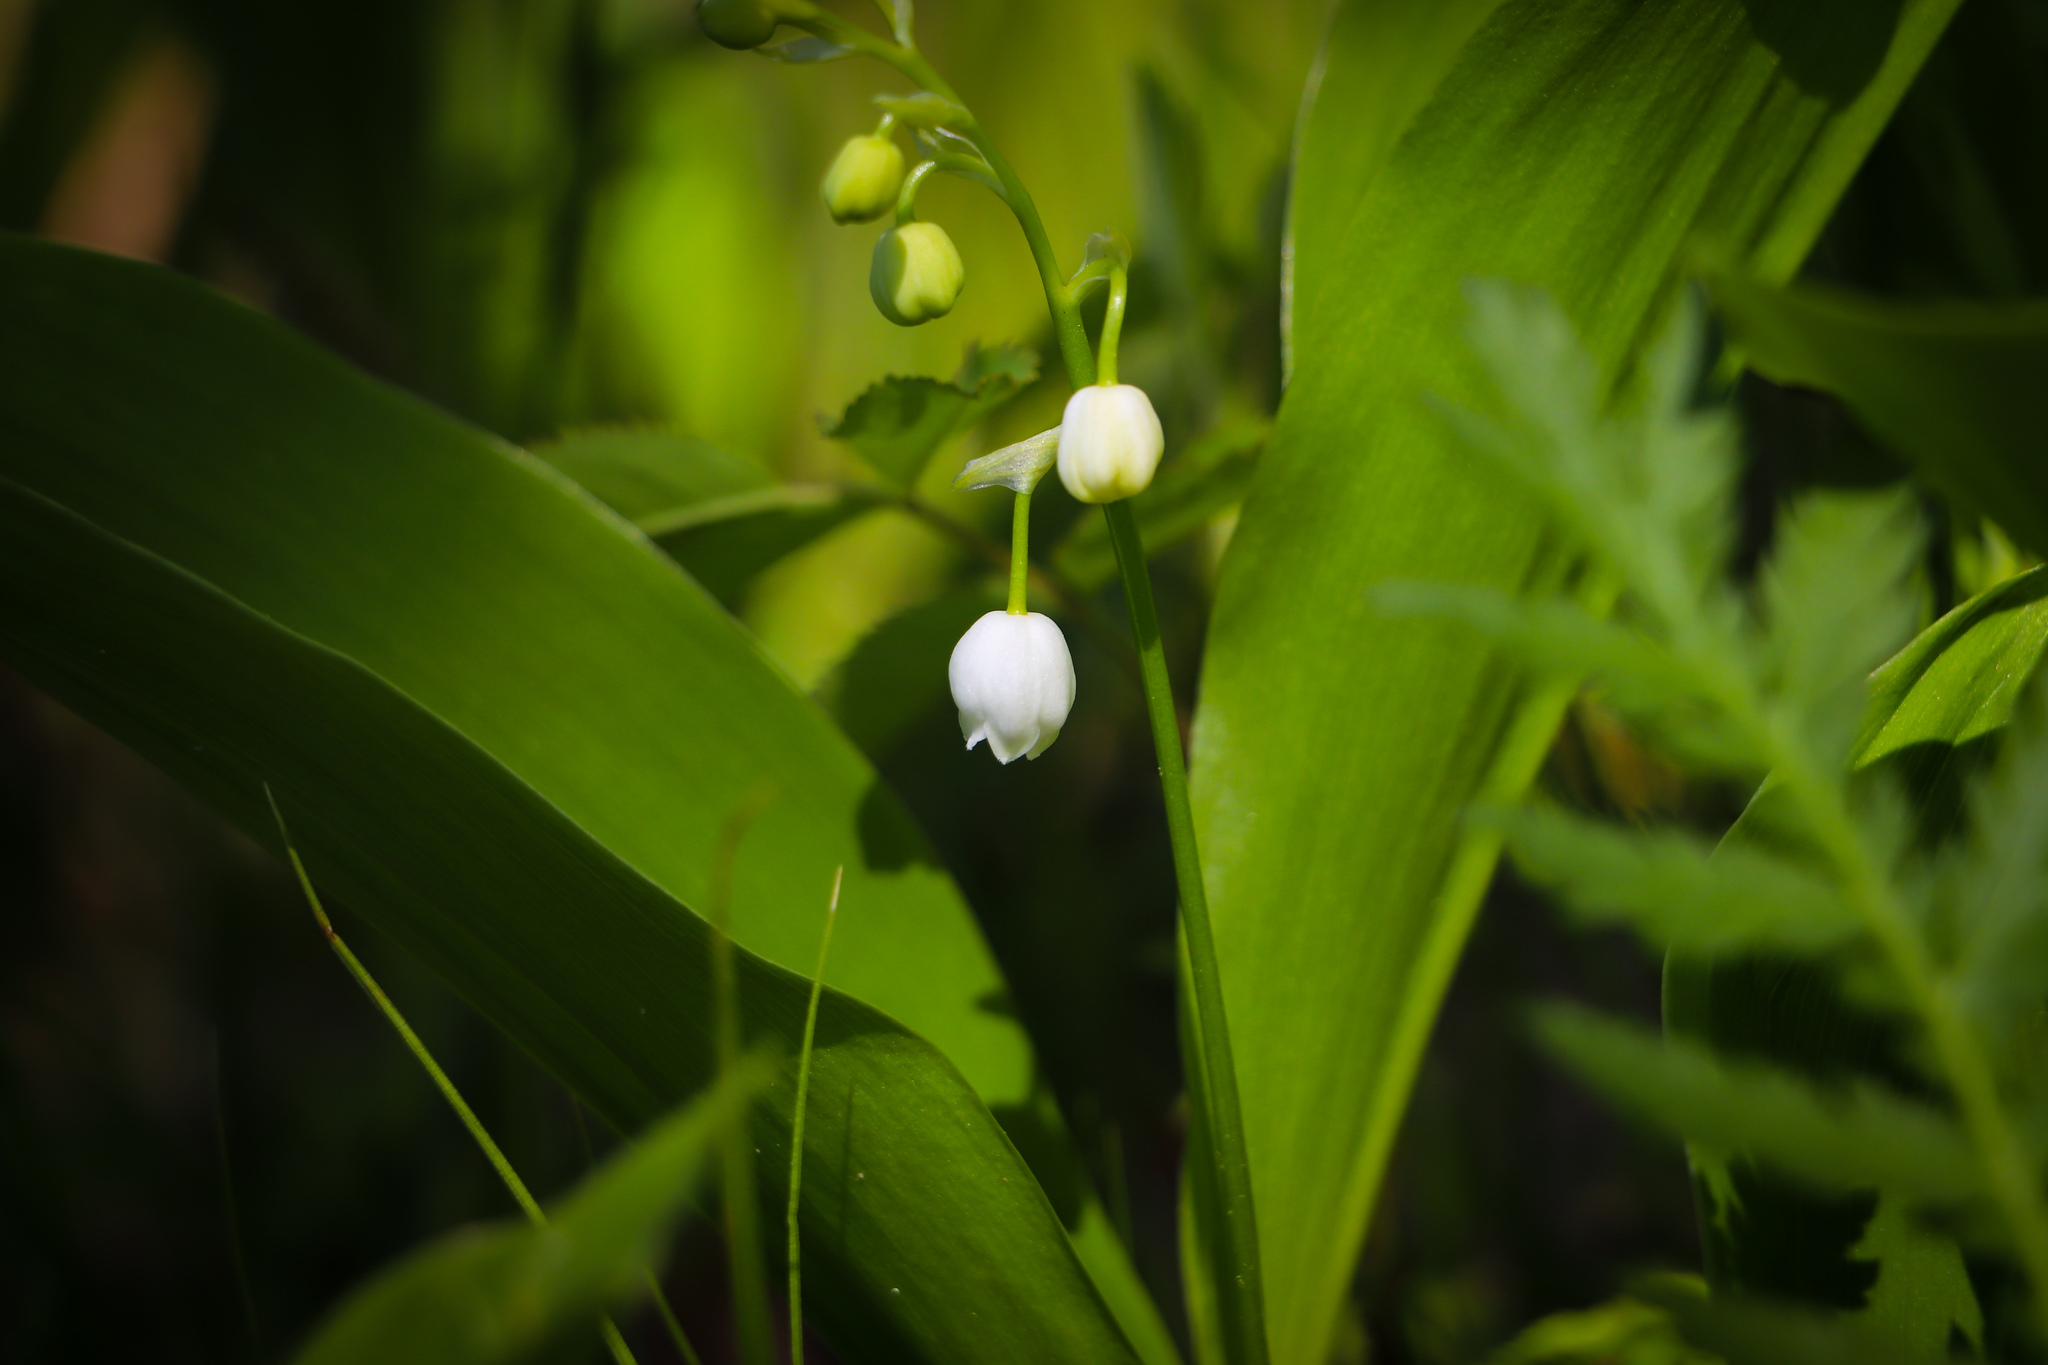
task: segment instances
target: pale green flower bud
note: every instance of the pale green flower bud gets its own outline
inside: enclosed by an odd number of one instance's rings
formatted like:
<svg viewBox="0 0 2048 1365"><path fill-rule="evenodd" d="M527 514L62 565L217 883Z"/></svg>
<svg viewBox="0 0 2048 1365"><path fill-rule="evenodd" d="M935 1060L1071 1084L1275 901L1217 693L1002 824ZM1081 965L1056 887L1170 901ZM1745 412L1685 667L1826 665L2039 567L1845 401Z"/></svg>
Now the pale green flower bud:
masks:
<svg viewBox="0 0 2048 1365"><path fill-rule="evenodd" d="M894 206L904 178L905 165L904 156L892 137L865 134L848 139L829 168L822 185L823 200L834 222L841 224L873 221Z"/></svg>
<svg viewBox="0 0 2048 1365"><path fill-rule="evenodd" d="M1021 756L1035 759L1056 739L1076 698L1076 678L1068 648L1058 625L1045 615L992 611L979 618L958 643L949 660L949 682L968 749L985 740L999 761L1006 765Z"/></svg>
<svg viewBox="0 0 2048 1365"><path fill-rule="evenodd" d="M911 221L885 232L877 241L871 262L870 289L874 302L885 317L901 326L914 326L950 312L964 283L964 267L956 249L945 231L934 223Z"/></svg>
<svg viewBox="0 0 2048 1365"><path fill-rule="evenodd" d="M701 0L697 10L698 23L707 36L724 47L739 50L761 47L773 34L779 22L774 12L760 0Z"/></svg>
<svg viewBox="0 0 2048 1365"><path fill-rule="evenodd" d="M1163 430L1150 400L1140 388L1125 384L1086 386L1075 393L1067 404L1060 429L1057 466L1062 483L1077 500L1087 503L1107 503L1144 491L1151 481L1163 451Z"/></svg>

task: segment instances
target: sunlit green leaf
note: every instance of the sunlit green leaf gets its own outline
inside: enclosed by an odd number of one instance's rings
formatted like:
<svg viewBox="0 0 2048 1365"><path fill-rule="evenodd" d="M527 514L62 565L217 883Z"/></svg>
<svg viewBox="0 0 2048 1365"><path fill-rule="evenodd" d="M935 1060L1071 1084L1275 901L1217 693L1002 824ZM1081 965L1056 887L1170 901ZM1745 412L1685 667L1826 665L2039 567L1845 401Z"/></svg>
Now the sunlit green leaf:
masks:
<svg viewBox="0 0 2048 1365"><path fill-rule="evenodd" d="M1524 675L1465 629L1377 617L1366 593L1385 579L1469 584L1536 596L1562 590L1574 565L1530 498L1473 453L1428 402L1485 412L1489 390L1466 344L1463 280L1495 276L1547 289L1587 339L1601 372L1620 372L1672 301L1685 242L1707 232L1767 280L1789 276L1956 6L1953 0L1807 5L1811 24L1766 41L1743 0L1680 0L1648 7L1618 0L1353 0L1339 10L1300 135L1291 199L1290 385L1222 569L1194 731L1195 798L1243 1094L1276 1361L1324 1358L1421 1053L1494 861L1494 834L1461 826L1473 799L1513 800L1539 764L1565 698L1525 712ZM1879 60L1859 68L1836 54L1875 50Z"/></svg>

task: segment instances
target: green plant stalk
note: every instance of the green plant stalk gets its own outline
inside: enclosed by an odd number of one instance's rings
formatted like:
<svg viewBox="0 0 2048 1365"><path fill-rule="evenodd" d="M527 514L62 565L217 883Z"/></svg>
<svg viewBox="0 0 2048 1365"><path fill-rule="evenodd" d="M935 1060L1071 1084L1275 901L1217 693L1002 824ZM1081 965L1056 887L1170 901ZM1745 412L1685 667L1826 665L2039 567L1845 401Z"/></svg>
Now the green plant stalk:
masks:
<svg viewBox="0 0 2048 1365"><path fill-rule="evenodd" d="M264 790L299 885L330 948L400 1036L470 1134L532 1226L547 1227L545 1214L467 1102L395 1005L333 927L289 834L273 793L266 782ZM618 1365L638 1365L611 1318L607 1315L600 1320L604 1341Z"/></svg>
<svg viewBox="0 0 2048 1365"><path fill-rule="evenodd" d="M837 912L843 876L843 865L836 870L810 993L802 1039L792 1125L787 1221L788 1297L791 1365L803 1365L799 1210L808 1086L825 965Z"/></svg>
<svg viewBox="0 0 2048 1365"><path fill-rule="evenodd" d="M1011 554L1007 611L1013 615L1027 614L1027 583L1030 569L1028 549L1030 492L1018 492L1014 498Z"/></svg>
<svg viewBox="0 0 2048 1365"><path fill-rule="evenodd" d="M1119 501L1104 506L1139 647L1141 680L1155 740L1187 942L1199 1057L1195 1061L1205 1080L1198 1101L1216 1155L1224 1224L1222 1247L1231 1271L1221 1305L1228 1357L1236 1365L1264 1365L1268 1355L1252 1193L1232 1056L1189 799L1178 722L1164 661L1142 541L1127 503ZM1019 222L1039 273L1062 359L1076 391L1097 381L1097 370L1074 294L1063 277L1042 220L1028 191L948 83L913 48L888 41L801 0L781 0L777 7L789 22L878 59L923 88L961 107L965 119L956 130L971 140L1002 184L1002 197Z"/></svg>
<svg viewBox="0 0 2048 1365"><path fill-rule="evenodd" d="M1216 1161L1220 1192L1220 1245L1231 1272L1231 1292L1219 1297L1229 1360L1249 1365L1267 1360L1261 1271L1249 1165L1217 956L1192 818L1181 739L1141 538L1128 499L1103 506L1136 636L1180 896L1182 925L1199 1047L1190 1078L1199 1082L1199 1098Z"/></svg>
<svg viewBox="0 0 2048 1365"><path fill-rule="evenodd" d="M1104 385L1117 384L1117 361L1121 330L1127 305L1128 283L1128 268L1118 263L1111 268L1109 276L1109 292L1101 335L1097 372L1097 382Z"/></svg>

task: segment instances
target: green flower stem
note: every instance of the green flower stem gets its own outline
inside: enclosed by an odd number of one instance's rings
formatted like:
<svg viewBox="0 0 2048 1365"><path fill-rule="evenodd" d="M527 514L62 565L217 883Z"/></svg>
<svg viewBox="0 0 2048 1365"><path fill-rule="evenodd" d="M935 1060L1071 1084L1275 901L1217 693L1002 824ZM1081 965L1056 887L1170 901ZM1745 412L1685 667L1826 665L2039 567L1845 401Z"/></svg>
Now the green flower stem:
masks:
<svg viewBox="0 0 2048 1365"><path fill-rule="evenodd" d="M492 1137L398 1008L339 935L319 899L290 836L274 795L266 783L264 789L294 872L323 936L345 968L394 1028L479 1147L532 1226L547 1227L546 1216ZM607 1347L618 1365L638 1365L609 1315L601 1318L601 1329Z"/></svg>
<svg viewBox="0 0 2048 1365"><path fill-rule="evenodd" d="M1197 1040L1191 1073L1198 1080L1196 1100L1216 1159L1226 1284L1218 1285L1227 1359L1234 1365L1263 1365L1267 1358L1261 1277L1247 1157L1220 982L1193 826L1177 717L1168 680L1141 538L1127 502L1104 506L1139 649L1141 680L1154 736L1180 895ZM788 22L872 56L964 111L954 130L971 140L1001 184L1002 197L1018 220L1039 273L1064 365L1076 391L1097 381L1097 369L1074 294L1063 277L1044 225L1030 194L950 85L909 45L890 42L802 0L779 0L778 9Z"/></svg>
<svg viewBox="0 0 2048 1365"><path fill-rule="evenodd" d="M843 865L836 870L808 1003L802 1040L792 1126L787 1225L788 1298L791 1365L803 1365L801 1270L799 1211L807 1095L825 965L837 912L843 874Z"/></svg>
<svg viewBox="0 0 2048 1365"><path fill-rule="evenodd" d="M1220 1251L1231 1280L1218 1288L1227 1359L1239 1365L1257 1365L1267 1359L1261 1270L1247 1153L1217 957L1189 801L1178 719L1167 671L1141 538L1128 499L1104 505L1137 641L1145 695L1156 750L1181 905L1181 918L1198 1045L1189 1063L1190 1081L1206 1124L1219 1187Z"/></svg>
<svg viewBox="0 0 2048 1365"><path fill-rule="evenodd" d="M1030 492L1018 492L1014 498L1008 603L1007 610L1011 615L1024 615L1028 610L1026 589L1029 570L1028 548Z"/></svg>
<svg viewBox="0 0 2048 1365"><path fill-rule="evenodd" d="M917 193L924 179L939 166L935 160L924 160L908 172L900 189L894 217L895 225L900 226L916 220L915 203Z"/></svg>
<svg viewBox="0 0 2048 1365"><path fill-rule="evenodd" d="M1100 341L1097 382L1104 385L1117 384L1117 354L1127 301L1128 283L1128 270L1123 264L1117 264L1111 268L1109 276L1109 292Z"/></svg>

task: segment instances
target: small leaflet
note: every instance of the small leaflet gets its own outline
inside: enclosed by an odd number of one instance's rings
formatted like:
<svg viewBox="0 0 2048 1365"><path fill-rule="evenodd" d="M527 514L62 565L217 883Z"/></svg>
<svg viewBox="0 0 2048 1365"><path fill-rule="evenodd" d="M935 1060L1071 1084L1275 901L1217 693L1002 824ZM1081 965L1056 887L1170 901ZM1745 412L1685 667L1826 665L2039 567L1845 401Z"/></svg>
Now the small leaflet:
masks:
<svg viewBox="0 0 2048 1365"><path fill-rule="evenodd" d="M1061 427L1054 428L969 462L954 482L953 487L956 491L1002 486L1020 494L1029 493L1056 461Z"/></svg>

